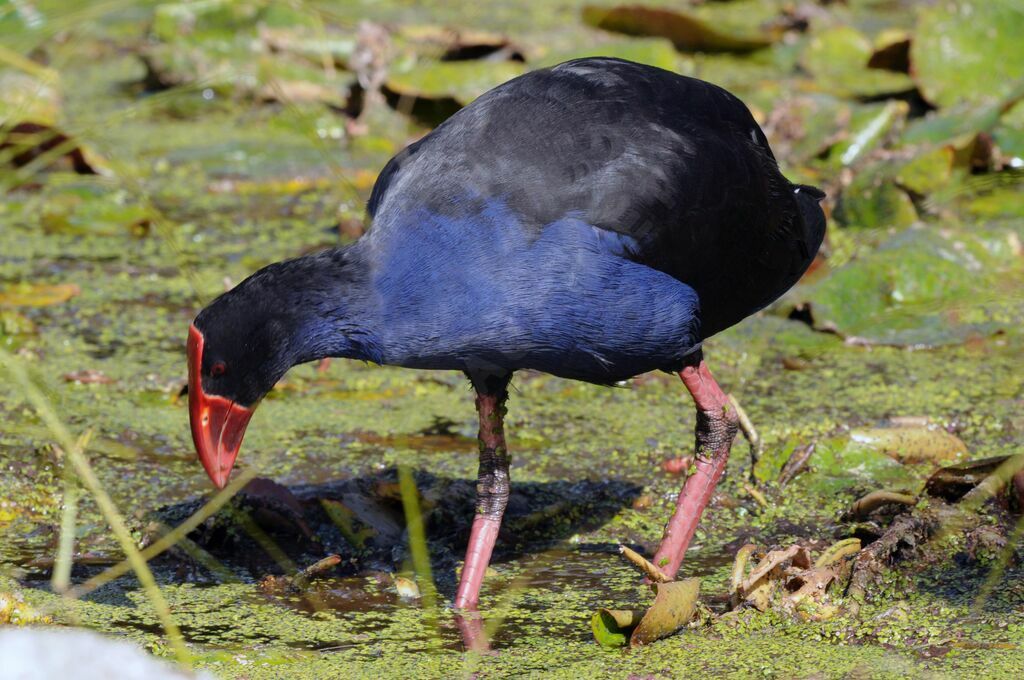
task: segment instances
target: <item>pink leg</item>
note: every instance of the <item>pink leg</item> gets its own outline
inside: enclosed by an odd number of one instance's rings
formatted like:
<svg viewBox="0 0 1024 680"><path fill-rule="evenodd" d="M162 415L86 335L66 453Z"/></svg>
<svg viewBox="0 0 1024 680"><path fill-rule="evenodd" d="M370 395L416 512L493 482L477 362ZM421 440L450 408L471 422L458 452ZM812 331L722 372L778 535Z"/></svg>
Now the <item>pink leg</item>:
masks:
<svg viewBox="0 0 1024 680"><path fill-rule="evenodd" d="M456 613L454 619L462 638L465 649L475 651L479 653L490 653L490 644L485 631L484 621L478 612L464 610L460 613Z"/></svg>
<svg viewBox="0 0 1024 680"><path fill-rule="evenodd" d="M509 491L509 467L510 461L503 433L507 380L503 380L499 390L482 391L478 388L476 403L479 417L479 432L480 460L477 487L477 506L459 586L456 594L455 607L462 610L476 610L479 599L479 593L500 527L502 516L508 501Z"/></svg>
<svg viewBox="0 0 1024 680"><path fill-rule="evenodd" d="M665 530L662 541L653 561L668 576L675 577L704 510L707 505L719 480L724 473L732 442L737 430L738 419L725 394L711 375L702 358L697 365L688 366L678 373L694 400L697 410L695 472L688 477L678 498L675 511Z"/></svg>

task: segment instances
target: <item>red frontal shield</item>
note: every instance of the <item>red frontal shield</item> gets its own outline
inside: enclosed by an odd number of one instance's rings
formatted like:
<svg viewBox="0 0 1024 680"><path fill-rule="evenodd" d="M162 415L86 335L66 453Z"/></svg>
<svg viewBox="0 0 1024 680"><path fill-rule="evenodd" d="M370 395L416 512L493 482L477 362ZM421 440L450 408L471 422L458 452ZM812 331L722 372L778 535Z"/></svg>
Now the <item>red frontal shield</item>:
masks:
<svg viewBox="0 0 1024 680"><path fill-rule="evenodd" d="M239 450L248 423L254 410L238 404L224 397L206 394L203 390L201 375L204 337L195 326L191 324L187 343L189 411L192 436L200 461L213 482L220 489L226 485Z"/></svg>

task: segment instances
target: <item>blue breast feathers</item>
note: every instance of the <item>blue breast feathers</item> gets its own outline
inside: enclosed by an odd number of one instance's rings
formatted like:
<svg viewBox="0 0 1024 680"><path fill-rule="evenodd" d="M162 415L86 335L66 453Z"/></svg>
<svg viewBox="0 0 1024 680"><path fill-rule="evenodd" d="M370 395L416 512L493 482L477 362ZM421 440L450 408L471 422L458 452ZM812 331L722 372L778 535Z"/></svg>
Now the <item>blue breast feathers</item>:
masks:
<svg viewBox="0 0 1024 680"><path fill-rule="evenodd" d="M699 304L695 290L667 275L626 258L633 245L629 237L592 226L571 214L538 230L524 228L517 217L501 201L490 200L467 210L456 206L449 215L412 210L392 219L380 214L367 238L376 260L372 277L378 317L375 325L383 363L412 367L466 370L532 368L560 376L597 383L609 383L652 370L672 368L699 345Z"/></svg>

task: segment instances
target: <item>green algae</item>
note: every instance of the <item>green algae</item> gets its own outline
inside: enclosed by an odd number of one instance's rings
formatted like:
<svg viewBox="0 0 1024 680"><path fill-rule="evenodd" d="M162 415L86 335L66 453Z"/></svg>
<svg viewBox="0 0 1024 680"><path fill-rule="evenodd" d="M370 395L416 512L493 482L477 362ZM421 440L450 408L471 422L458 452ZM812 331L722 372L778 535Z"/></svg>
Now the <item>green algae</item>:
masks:
<svg viewBox="0 0 1024 680"><path fill-rule="evenodd" d="M681 481L659 469L661 459L692 452L693 408L674 376L646 375L624 389L607 389L526 373L517 378L509 415L513 486L619 481L628 489L606 499L600 523L584 522L593 505L560 506L545 495L508 522L523 539L501 548L481 600L485 612L502 612L492 656L465 657L451 613L402 602L374 574L341 575L316 584L320 610L303 598L263 595L250 578L224 584L176 559L157 565L160 583L199 665L223 677L448 677L472 670L482 675L613 676L705 673L730 677L1019 675L1024 664L1024 625L1019 567L1008 570L979 614L970 615L996 551L971 549L965 536L949 536L902 570L887 572L859 609L819 623L748 611L622 656L595 647L586 624L593 610L649 600L633 572L619 563L610 547L625 541L649 551L657 544ZM88 454L141 541L151 511L206 496L210 487L192 452L183 399L185 329L200 305L262 264L340 242L338 217L358 215L377 169L422 127L397 111L367 112L371 133L348 139L342 115L326 106L270 104L186 84L142 99L129 85L145 75L134 44L149 31L168 40L173 32L143 8L84 26L71 42L46 42L37 29L15 28L12 45L45 44L51 68L61 73L59 122L111 162L113 178L48 173L38 189L10 193L0 204L0 284L59 282L77 285L82 292L65 303L6 315L0 341L13 344L74 429L93 427L106 448ZM683 568L688 576L700 576L709 606L721 610L734 553L743 542L786 545L797 536L830 544L853 529L839 518L854 499L881 486L920 488L933 467L907 465L840 445L845 432L897 416L918 416L955 429L973 459L1017 453L1022 443L1019 309L1019 181L995 188L961 183L946 145L991 129L1002 142L1020 121L993 105L975 120L953 106L909 121L901 143L914 154L888 158L889 128L853 158L848 204L855 204L858 187L886 186L890 195L849 212L870 217L870 227L830 237L831 258L821 280L793 292L835 315L843 332L904 345L953 336L930 351L851 344L784 318L793 305L782 304L707 342L707 355L716 375L750 412L767 448L754 472L771 505L761 508L742 488L750 463L737 454ZM325 371L296 367L254 417L239 464L292 487L355 478L399 464L449 480L473 480L475 415L462 378L336 361ZM781 161L801 177L829 177L862 128L886 107L822 93L858 89L860 76L797 73L815 51L802 38L745 56L672 54L664 39L627 40L582 27L578 3L545 3L528 13L504 3L384 3L324 4L325 15L408 23L449 23L511 33L538 61L605 51L683 70L733 87L764 116L793 100L805 111L789 143L775 145ZM18 592L35 611L138 641L156 654L169 655L154 610L127 577L71 605L43 589L61 515L61 462L17 392L1 384L0 441L0 591ZM82 500L75 552L115 560L121 557L94 504ZM457 547L429 535L441 598L452 598ZM777 474L794 447L818 442L808 470L780 490ZM431 95L470 99L481 87L470 82L446 83L434 73ZM850 2L858 36L872 36L882 10ZM93 368L117 382L89 385L67 383L62 376ZM914 199L952 187L953 198L924 205ZM890 235L920 216L924 234ZM60 16L59 4L40 2L46 16ZM990 319L971 316L980 296ZM297 20L279 15L273 26L294 27ZM251 15L235 19L256 35ZM978 218L1004 221L981 229ZM382 567L405 569L401 557ZM80 563L72 580L91 572Z"/></svg>

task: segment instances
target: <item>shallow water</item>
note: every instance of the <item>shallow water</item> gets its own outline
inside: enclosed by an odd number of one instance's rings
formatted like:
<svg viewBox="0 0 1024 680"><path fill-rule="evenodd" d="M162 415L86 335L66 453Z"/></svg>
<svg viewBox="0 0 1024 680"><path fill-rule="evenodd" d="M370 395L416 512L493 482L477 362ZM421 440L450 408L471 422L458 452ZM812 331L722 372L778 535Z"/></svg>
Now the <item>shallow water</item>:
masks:
<svg viewBox="0 0 1024 680"><path fill-rule="evenodd" d="M647 374L625 388L600 388L533 374L516 376L508 420L514 496L482 603L496 655L464 654L449 603L472 509L476 427L470 392L462 376L333 361L325 370L298 366L266 399L252 421L238 465L286 487L299 501L310 539L287 509L257 499L248 506L289 560L301 568L334 551L343 562L303 596L266 594L258 579L289 570L223 514L191 538L224 568L214 573L180 549L154 562L156 575L199 665L226 677L351 677L545 674L569 677L689 674L840 677L978 674L1007 677L1024 668L1024 597L1018 567L1003 575L986 607L970 613L996 555L968 556L965 536L953 535L905 569L885 576L859 612L816 623L749 611L630 653L601 650L592 641L588 620L595 608L646 606L651 595L615 552L620 542L652 552L682 481L660 463L692 451L694 410L675 376ZM63 85L59 120L108 162L110 177L48 172L0 201L0 291L16 283L78 285L80 293L57 305L1 305L0 344L23 361L73 433L94 429L89 459L139 541L182 519L212 493L190 444L184 398L184 339L188 323L204 302L266 263L350 240L336 225L359 219L371 182L386 158L424 130L417 120L384 106L367 118L370 132L347 143L334 136L344 117L320 104L256 102L243 93L190 86L149 94L130 84L145 74L137 54L152 12L143 6L89 21L66 41L47 41L28 30L13 31L17 46L40 40ZM846 448L846 432L900 416L923 417L958 434L972 459L1021 452L1024 438L1019 289L1022 215L998 194L934 194L935 214L905 230L886 213L875 226L831 227L828 261L781 303L706 342L706 355L719 381L745 406L766 444L754 474L771 504L764 508L743 488L751 468L744 441L736 440L728 473L692 545L683 572L702 577L702 602L723 614L733 554L744 542L784 546L801 539L819 550L854 530L841 516L853 499L878 488L919 490L935 462L900 463L881 452ZM60 624L78 623L138 641L156 654L170 653L157 616L132 577L121 578L71 606L48 593L62 507L61 466L46 429L9 381L0 390L0 590L17 592ZM499 1L456 12L445 3L338 6L327 16L350 28L356 16L414 24L429 21L511 32L516 40L549 52L631 42L581 26L576 6L536 6L530 14ZM779 46L769 56L678 55L677 68L726 82L763 114L792 85L793 47ZM398 598L390 574L412 574L393 469L400 464L414 470L422 499L439 609ZM79 583L123 556L91 498L83 498L77 523L73 582ZM392 522L374 525L380 544L358 550L328 521L320 499L343 498L351 492ZM839 173L776 129L772 140L791 176L817 182ZM835 16L856 25L913 25L911 15L853 2ZM794 447L818 442L810 467L783 489L775 480ZM814 323L836 322L839 336L788 318L795 302L813 300ZM986 521L1003 527L1014 517L1000 507L986 509ZM64 376L97 370L111 380L82 384ZM678 54L639 40L646 54ZM53 3L38 3L49 16L62 16ZM821 78L796 81L816 92Z"/></svg>

